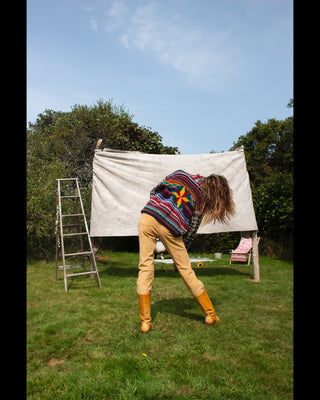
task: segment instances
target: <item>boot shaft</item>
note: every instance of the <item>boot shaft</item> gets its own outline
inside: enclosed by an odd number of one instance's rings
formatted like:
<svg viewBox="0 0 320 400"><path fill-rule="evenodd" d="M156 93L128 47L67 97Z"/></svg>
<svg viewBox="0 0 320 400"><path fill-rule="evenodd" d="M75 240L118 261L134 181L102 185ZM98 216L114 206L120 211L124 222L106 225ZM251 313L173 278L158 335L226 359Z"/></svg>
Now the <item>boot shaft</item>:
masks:
<svg viewBox="0 0 320 400"><path fill-rule="evenodd" d="M139 300L139 309L140 315L141 329L142 333L146 333L149 332L152 327L151 320L151 295L150 293L148 294L138 294Z"/></svg>
<svg viewBox="0 0 320 400"><path fill-rule="evenodd" d="M205 322L207 326L211 325L219 321L219 317L216 316L215 310L211 301L205 289L202 294L199 296L195 297L195 298L199 305L201 309L206 315Z"/></svg>

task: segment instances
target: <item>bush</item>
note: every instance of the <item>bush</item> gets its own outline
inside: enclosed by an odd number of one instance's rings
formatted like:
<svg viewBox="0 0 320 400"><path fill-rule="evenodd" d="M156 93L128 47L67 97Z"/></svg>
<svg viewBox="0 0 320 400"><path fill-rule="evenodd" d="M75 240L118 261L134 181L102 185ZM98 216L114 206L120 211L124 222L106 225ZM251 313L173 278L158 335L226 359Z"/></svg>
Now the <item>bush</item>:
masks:
<svg viewBox="0 0 320 400"><path fill-rule="evenodd" d="M51 110L45 110L43 114L39 114L35 123L30 125L27 131L27 250L29 255L50 258L54 254L55 246L56 190L56 178L78 178L87 220L90 221L92 176L92 162L96 145L98 139L102 138L104 147L123 150L132 150L158 154L175 154L179 151L176 147L164 146L160 135L150 129L133 122L132 117L124 108L113 105L111 101L105 102L101 100L93 107L74 105L71 112L58 112Z"/></svg>

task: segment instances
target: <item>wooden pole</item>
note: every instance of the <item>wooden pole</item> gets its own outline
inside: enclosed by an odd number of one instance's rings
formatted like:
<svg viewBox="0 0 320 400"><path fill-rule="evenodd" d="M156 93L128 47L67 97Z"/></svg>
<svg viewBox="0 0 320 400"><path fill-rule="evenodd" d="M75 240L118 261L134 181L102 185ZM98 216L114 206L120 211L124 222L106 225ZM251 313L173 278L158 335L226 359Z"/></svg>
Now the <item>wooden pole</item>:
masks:
<svg viewBox="0 0 320 400"><path fill-rule="evenodd" d="M258 234L257 236L258 231L253 231L252 234L252 240L253 244L252 249L253 272L253 281L256 282L260 282L260 278L259 261L258 239Z"/></svg>
<svg viewBox="0 0 320 400"><path fill-rule="evenodd" d="M100 146L103 140L104 139L98 139L96 146L96 149L100 149Z"/></svg>

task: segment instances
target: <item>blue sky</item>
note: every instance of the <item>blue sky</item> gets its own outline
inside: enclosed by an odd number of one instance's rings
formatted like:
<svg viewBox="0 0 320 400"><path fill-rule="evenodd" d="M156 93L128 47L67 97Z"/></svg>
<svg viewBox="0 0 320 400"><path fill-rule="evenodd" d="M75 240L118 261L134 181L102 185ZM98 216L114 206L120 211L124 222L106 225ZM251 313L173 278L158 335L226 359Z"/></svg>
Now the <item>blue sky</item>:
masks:
<svg viewBox="0 0 320 400"><path fill-rule="evenodd" d="M293 95L293 0L27 0L27 121L35 122L37 115L47 109L58 111L70 111L74 104L94 105L99 99L107 100L112 99L115 105L122 105L134 115L133 120L158 132L162 136L164 145L177 146L182 154L197 154L229 150L234 141L251 130L257 120L265 122L270 118L284 119L293 114L291 109L285 107Z"/></svg>

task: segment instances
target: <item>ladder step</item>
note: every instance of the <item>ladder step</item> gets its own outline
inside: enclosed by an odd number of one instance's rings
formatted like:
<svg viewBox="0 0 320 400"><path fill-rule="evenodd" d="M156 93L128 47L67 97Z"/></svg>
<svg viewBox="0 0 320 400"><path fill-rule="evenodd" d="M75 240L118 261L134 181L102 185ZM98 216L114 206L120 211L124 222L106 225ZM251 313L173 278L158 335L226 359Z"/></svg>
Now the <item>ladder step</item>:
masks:
<svg viewBox="0 0 320 400"><path fill-rule="evenodd" d="M98 274L98 272L96 271L90 271L88 272L75 273L71 274L66 274L66 277L70 277L75 276L85 275Z"/></svg>
<svg viewBox="0 0 320 400"><path fill-rule="evenodd" d="M69 196L60 196L60 199L66 199L69 198L67 199L79 198L79 196L77 195L71 195Z"/></svg>
<svg viewBox="0 0 320 400"><path fill-rule="evenodd" d="M77 233L73 233L63 234L64 237L69 236L85 235L88 233L86 232L81 232Z"/></svg>
<svg viewBox="0 0 320 400"><path fill-rule="evenodd" d="M78 268L84 268L82 264L74 264L72 265L66 265L65 268L64 266L58 266L57 269L60 270L64 270L64 268L67 269Z"/></svg>
<svg viewBox="0 0 320 400"><path fill-rule="evenodd" d="M70 217L79 216L83 216L83 214L79 213L81 214L66 214L60 216L62 217Z"/></svg>
<svg viewBox="0 0 320 400"><path fill-rule="evenodd" d="M85 255L92 255L91 251L86 251L88 252L82 252L72 253L64 254L64 256L70 256Z"/></svg>

